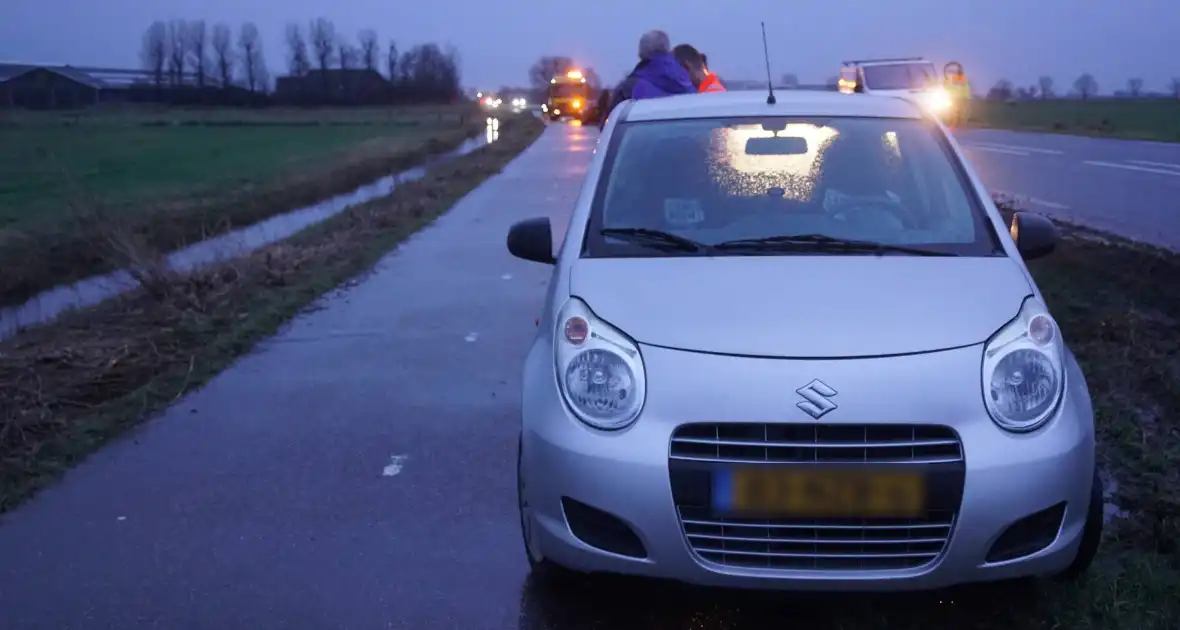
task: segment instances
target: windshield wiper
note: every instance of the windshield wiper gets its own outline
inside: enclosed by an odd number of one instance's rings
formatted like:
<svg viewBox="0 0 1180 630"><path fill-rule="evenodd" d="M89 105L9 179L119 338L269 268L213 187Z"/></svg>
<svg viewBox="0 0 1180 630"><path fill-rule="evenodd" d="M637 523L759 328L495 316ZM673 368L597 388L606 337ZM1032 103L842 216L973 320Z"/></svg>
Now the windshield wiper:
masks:
<svg viewBox="0 0 1180 630"><path fill-rule="evenodd" d="M601 235L646 245L661 247L675 251L696 252L709 249L707 245L672 233L646 228L605 228L599 231Z"/></svg>
<svg viewBox="0 0 1180 630"><path fill-rule="evenodd" d="M885 253L900 253L912 255L953 257L957 254L914 247L895 245L870 241L839 238L821 234L801 234L797 235L784 235L750 239L741 239L726 241L712 246L718 251L750 250L777 251L797 251L810 250Z"/></svg>

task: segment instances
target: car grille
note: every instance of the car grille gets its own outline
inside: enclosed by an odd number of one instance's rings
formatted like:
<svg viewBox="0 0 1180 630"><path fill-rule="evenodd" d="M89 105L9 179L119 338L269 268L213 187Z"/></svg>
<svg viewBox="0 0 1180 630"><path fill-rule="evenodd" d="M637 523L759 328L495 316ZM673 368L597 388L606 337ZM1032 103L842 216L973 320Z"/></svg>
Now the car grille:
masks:
<svg viewBox="0 0 1180 630"><path fill-rule="evenodd" d="M743 519L711 517L707 509L679 507L681 522L690 547L703 560L727 566L789 570L892 570L918 567L930 563L942 552L953 528L954 513L949 511L932 511L924 519L863 520Z"/></svg>
<svg viewBox="0 0 1180 630"><path fill-rule="evenodd" d="M703 561L728 567L788 570L841 571L873 571L917 568L933 562L944 549L950 537L961 501L965 471L961 442L952 428L933 425L870 425L744 424L690 424L678 428L672 438L669 465L674 499L686 539L693 552ZM713 471L741 463L762 464L880 464L920 466L928 479L928 510L917 519L787 518L751 518L712 514L711 483Z"/></svg>
<svg viewBox="0 0 1180 630"><path fill-rule="evenodd" d="M961 443L952 428L934 425L844 425L735 423L731 424L691 424L680 427L672 437L671 454L672 459L713 462L832 463L948 463L962 460Z"/></svg>

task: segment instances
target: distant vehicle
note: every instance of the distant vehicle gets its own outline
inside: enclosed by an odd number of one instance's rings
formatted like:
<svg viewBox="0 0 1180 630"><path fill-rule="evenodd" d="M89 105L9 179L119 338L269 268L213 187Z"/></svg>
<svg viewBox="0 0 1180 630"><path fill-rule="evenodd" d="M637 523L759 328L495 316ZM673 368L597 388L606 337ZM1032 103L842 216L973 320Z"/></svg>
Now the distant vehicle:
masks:
<svg viewBox="0 0 1180 630"><path fill-rule="evenodd" d="M480 94L480 104L483 108L491 110L494 109L498 109L502 104L502 99L498 96L494 94Z"/></svg>
<svg viewBox="0 0 1180 630"><path fill-rule="evenodd" d="M587 82L585 76L579 70L571 70L566 73L552 78L546 92L546 100L542 108L543 113L552 121L567 118L587 122L587 112L591 107L593 98L591 86Z"/></svg>
<svg viewBox="0 0 1180 630"><path fill-rule="evenodd" d="M933 62L921 57L844 61L838 82L838 90L843 93L867 93L900 96L916 100L939 116L947 114L953 105L952 98L942 86L940 76Z"/></svg>
<svg viewBox="0 0 1180 630"><path fill-rule="evenodd" d="M1050 219L1018 211L1006 225L968 160L923 107L909 100L784 90L768 105L766 92L745 91L626 101L607 120L558 251L546 216L519 222L508 231L507 249L518 258L553 266L538 329L523 360L517 476L518 504L524 550L536 580L584 572L633 574L711 586L804 590L919 590L1031 576L1076 577L1092 565L1103 529L1103 503L1095 456L1094 412L1085 379L1024 261L1051 254L1058 235Z"/></svg>

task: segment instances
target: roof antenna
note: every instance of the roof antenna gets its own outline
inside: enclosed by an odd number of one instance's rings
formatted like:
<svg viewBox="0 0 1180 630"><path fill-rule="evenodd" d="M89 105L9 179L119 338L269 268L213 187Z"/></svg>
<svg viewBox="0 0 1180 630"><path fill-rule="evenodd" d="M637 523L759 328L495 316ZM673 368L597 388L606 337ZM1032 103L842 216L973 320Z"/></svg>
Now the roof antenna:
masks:
<svg viewBox="0 0 1180 630"><path fill-rule="evenodd" d="M766 102L768 105L772 105L776 104L776 98L773 91L771 70L770 69L769 57L765 27L765 23L761 21L762 36L764 47L764 55L766 66L768 82L768 94Z"/></svg>

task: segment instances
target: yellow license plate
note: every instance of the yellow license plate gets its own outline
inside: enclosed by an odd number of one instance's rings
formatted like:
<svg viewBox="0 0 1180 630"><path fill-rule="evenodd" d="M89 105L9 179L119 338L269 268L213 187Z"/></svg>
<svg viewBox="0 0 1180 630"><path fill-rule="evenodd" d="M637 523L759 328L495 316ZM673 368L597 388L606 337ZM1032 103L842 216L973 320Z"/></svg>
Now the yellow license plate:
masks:
<svg viewBox="0 0 1180 630"><path fill-rule="evenodd" d="M807 517L915 517L923 512L925 504L925 485L922 475L915 471L802 468L786 469L766 467L726 470L714 477L714 507L720 511L750 514L802 516Z"/></svg>

